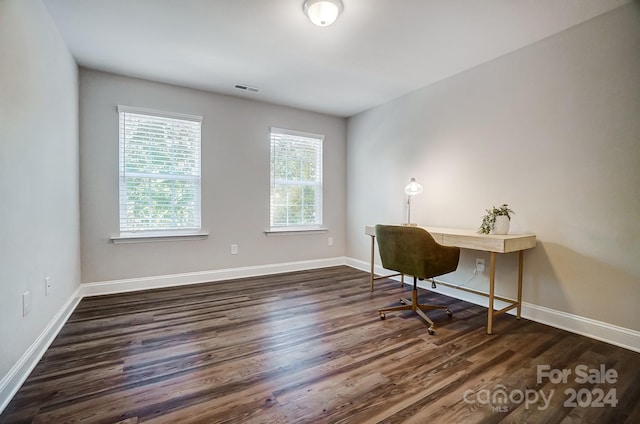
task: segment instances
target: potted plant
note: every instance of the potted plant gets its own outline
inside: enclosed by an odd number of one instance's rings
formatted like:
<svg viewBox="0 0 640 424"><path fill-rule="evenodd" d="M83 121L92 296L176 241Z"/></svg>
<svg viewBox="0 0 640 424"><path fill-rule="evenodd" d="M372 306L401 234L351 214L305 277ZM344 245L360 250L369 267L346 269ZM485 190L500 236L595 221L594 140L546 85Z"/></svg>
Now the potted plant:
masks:
<svg viewBox="0 0 640 424"><path fill-rule="evenodd" d="M481 225L478 232L484 234L507 234L509 230L511 215L516 213L509 208L507 204L504 204L499 207L492 206L492 208L486 210L487 214L483 216Z"/></svg>

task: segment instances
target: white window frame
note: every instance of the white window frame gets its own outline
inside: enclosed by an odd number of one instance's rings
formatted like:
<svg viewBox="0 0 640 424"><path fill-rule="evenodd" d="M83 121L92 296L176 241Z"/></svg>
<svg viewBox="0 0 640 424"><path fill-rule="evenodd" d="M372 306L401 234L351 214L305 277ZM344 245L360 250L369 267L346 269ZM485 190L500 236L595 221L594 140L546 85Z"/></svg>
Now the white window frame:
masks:
<svg viewBox="0 0 640 424"><path fill-rule="evenodd" d="M264 231L267 235L274 234L302 233L327 232L327 228L323 226L323 156L324 135L317 134L275 127L270 127L270 189L269 222L268 230ZM315 166L321 171L316 174L316 180L310 181L276 180L274 169L274 156L276 145L276 137L281 138L285 138L289 137L292 143L303 143L308 142L309 146L315 144L316 153ZM274 206L274 198L276 187L289 186L295 185L312 185L315 190L315 214L316 218L315 222L289 223L283 223L279 224L273 222Z"/></svg>
<svg viewBox="0 0 640 424"><path fill-rule="evenodd" d="M112 238L114 243L123 243L143 241L174 240L188 239L193 237L202 238L207 234L201 232L202 224L201 215L201 179L202 175L201 156L201 129L202 117L177 113L128 106L118 105L119 135L119 223L120 235ZM187 152L193 156L196 167L191 174L187 175L166 169L159 173L127 173L126 167L127 155L126 141L128 136L126 125L127 115L144 117L163 120L166 125L170 127L175 122L176 126L186 124L191 127L188 131L192 132L192 150ZM131 178L150 179L149 185L153 184L152 178L168 181L176 181L185 180L190 181L194 184L193 221L185 225L168 225L156 222L157 226L150 222L148 226L139 223L135 225L130 222L131 216L126 212L130 201L127 192L127 180ZM169 155L161 158L171 159L176 156ZM174 151L174 155L179 153Z"/></svg>

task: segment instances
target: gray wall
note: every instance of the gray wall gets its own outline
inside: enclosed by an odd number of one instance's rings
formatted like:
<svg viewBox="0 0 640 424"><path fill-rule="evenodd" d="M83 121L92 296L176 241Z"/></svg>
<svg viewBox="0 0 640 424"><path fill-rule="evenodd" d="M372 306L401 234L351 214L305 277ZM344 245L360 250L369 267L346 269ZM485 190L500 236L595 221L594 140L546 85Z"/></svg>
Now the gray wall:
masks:
<svg viewBox="0 0 640 424"><path fill-rule="evenodd" d="M309 260L341 257L345 255L346 187L346 119L227 96L84 69L80 70L81 147L81 169L80 174L82 254L82 282L95 282ZM203 116L202 137L202 226L209 236L206 240L176 241L113 245L109 238L118 235L118 104L156 109ZM270 126L274 126L325 135L324 150L324 223L330 232L322 234L266 236L264 230L269 226L269 184ZM230 244L239 244L239 255L230 255ZM328 237L334 237L334 246L328 246Z"/></svg>
<svg viewBox="0 0 640 424"><path fill-rule="evenodd" d="M0 6L0 332L0 380L4 376L42 332L79 285L80 279L78 174L78 103L77 68L41 1L23 0L1 0ZM22 293L28 290L32 293L32 311L27 317L22 317ZM50 296L45 296L44 278L49 275L54 288Z"/></svg>
<svg viewBox="0 0 640 424"><path fill-rule="evenodd" d="M414 198L412 215L419 224L476 229L486 208L506 202L516 211L511 230L537 233L539 241L537 248L526 253L524 302L602 321L640 331L640 49L640 3L634 2L545 40L351 118L348 123L348 168L347 256L368 262L370 241L363 233L364 224L405 222L406 216L403 188L413 176L426 187L424 193ZM458 271L445 279L460 284L472 277L474 257L483 257L482 252L465 251ZM501 278L515 279L517 254L497 258ZM471 280L467 286L486 288L485 274ZM513 296L513 284L503 284L500 289Z"/></svg>

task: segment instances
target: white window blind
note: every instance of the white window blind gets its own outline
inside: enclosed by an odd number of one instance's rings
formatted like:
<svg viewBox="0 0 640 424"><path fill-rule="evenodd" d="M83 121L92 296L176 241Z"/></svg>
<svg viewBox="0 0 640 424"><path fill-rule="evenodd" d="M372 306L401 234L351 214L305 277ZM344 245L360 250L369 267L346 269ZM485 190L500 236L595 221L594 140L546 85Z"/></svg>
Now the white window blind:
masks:
<svg viewBox="0 0 640 424"><path fill-rule="evenodd" d="M171 232L175 233L195 231L201 229L201 117L148 110L118 105L119 119L119 199L120 233L155 232Z"/></svg>
<svg viewBox="0 0 640 424"><path fill-rule="evenodd" d="M319 228L322 224L322 207L323 177L322 150L324 136L271 127L271 162L270 223L271 229L295 228Z"/></svg>

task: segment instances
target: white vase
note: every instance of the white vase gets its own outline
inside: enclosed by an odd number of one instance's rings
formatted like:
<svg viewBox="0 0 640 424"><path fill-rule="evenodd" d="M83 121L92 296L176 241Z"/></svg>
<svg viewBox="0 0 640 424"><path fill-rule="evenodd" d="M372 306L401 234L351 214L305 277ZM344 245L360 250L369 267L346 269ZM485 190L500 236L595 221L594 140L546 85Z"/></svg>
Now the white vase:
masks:
<svg viewBox="0 0 640 424"><path fill-rule="evenodd" d="M510 218L506 216L502 215L501 216L497 216L495 222L493 229L490 234L501 235L508 234L510 225Z"/></svg>

